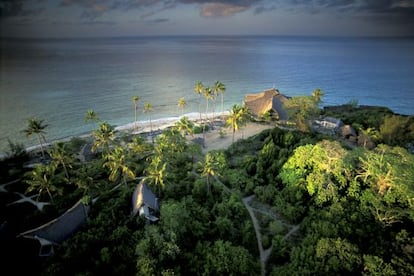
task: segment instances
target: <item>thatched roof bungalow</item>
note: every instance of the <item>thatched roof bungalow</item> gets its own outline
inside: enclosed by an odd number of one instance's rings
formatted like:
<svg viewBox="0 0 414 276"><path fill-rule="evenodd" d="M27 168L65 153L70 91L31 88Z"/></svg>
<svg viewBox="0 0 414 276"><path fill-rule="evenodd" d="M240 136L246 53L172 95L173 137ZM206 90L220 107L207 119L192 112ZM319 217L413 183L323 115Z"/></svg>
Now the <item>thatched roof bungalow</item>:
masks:
<svg viewBox="0 0 414 276"><path fill-rule="evenodd" d="M156 216L159 212L159 208L158 199L148 186L142 180L137 186L133 194L132 201L133 209L132 213L134 217L138 212L140 216L144 216L148 221L154 222L158 221L158 217Z"/></svg>
<svg viewBox="0 0 414 276"><path fill-rule="evenodd" d="M20 237L28 238L37 240L40 244L39 256L48 256L53 255L54 251L54 246L59 245L79 230L80 227L87 221L88 217L88 213L89 207L87 206L80 200L63 214L59 217L49 222L34 229L29 230L18 235Z"/></svg>
<svg viewBox="0 0 414 276"><path fill-rule="evenodd" d="M277 89L273 88L259 93L253 94L249 94L245 96L244 101L245 106L251 111L253 115L258 117L262 116L268 112L277 119L282 120L287 120L288 117L286 111L282 105L290 98L280 93Z"/></svg>

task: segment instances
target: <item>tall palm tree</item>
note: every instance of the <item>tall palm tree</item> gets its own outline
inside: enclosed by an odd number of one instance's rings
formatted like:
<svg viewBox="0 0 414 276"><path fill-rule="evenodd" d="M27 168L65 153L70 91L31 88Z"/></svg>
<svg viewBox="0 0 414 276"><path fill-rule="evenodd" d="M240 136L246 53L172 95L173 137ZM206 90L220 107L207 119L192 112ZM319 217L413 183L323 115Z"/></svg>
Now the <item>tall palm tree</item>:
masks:
<svg viewBox="0 0 414 276"><path fill-rule="evenodd" d="M36 134L41 148L41 152L44 159L44 152L43 143L46 143L45 137L46 131L45 133L45 128L49 125L43 123L44 120L34 118L30 118L28 121L28 125L26 129L22 130L28 138L29 137L34 134Z"/></svg>
<svg viewBox="0 0 414 276"><path fill-rule="evenodd" d="M239 128L247 122L247 119L249 115L249 111L247 107L243 106L243 107L236 104L235 104L230 111L230 115L227 119L226 121L227 125L231 127L233 134L232 141L234 144L235 132L239 130Z"/></svg>
<svg viewBox="0 0 414 276"><path fill-rule="evenodd" d="M153 136L153 130L152 125L151 112L153 111L153 107L151 103L149 102L148 102L144 104L144 108L143 112L146 113L148 113L150 125L150 131L152 139L152 141L154 141Z"/></svg>
<svg viewBox="0 0 414 276"><path fill-rule="evenodd" d="M52 164L50 165L55 166L56 170L61 165L63 169L67 180L69 180L69 175L67 167L68 168L72 168L72 163L74 162L74 158L70 155L68 153L63 142L57 142L59 143L55 143L53 149L49 151L49 154L52 159Z"/></svg>
<svg viewBox="0 0 414 276"><path fill-rule="evenodd" d="M126 178L135 179L136 177L133 171L128 167L126 159L126 154L122 146L118 146L113 149L114 150L109 153L105 156L106 161L103 165L104 168L109 168L110 171L109 180L114 182L118 180L119 176L122 176L123 181L125 185L127 185Z"/></svg>
<svg viewBox="0 0 414 276"><path fill-rule="evenodd" d="M136 132L137 130L137 117L138 103L140 99L140 97L139 96L135 96L131 99L133 100L134 108L134 126Z"/></svg>
<svg viewBox="0 0 414 276"><path fill-rule="evenodd" d="M206 122L208 119L208 114L209 104L209 100L213 99L214 96L212 91L211 87L208 86L204 88L203 93L204 96L206 100L206 113L205 111Z"/></svg>
<svg viewBox="0 0 414 276"><path fill-rule="evenodd" d="M114 127L110 125L106 122L104 122L99 125L99 129L94 131L92 134L94 138L94 142L92 146L92 152L96 152L98 148L102 148L104 154L109 151L109 147L111 143L115 138L115 131Z"/></svg>
<svg viewBox="0 0 414 276"><path fill-rule="evenodd" d="M183 97L179 99L178 104L177 104L180 109L181 107L181 114L183 117L184 113L184 110L187 103L186 102L184 98Z"/></svg>
<svg viewBox="0 0 414 276"><path fill-rule="evenodd" d="M224 169L225 165L225 158L223 153L221 152L216 151L212 151L207 153L204 163L202 165L202 170L201 174L206 177L207 189L207 193L210 194L211 190L210 186L211 186L210 178L213 176L219 175L222 170Z"/></svg>
<svg viewBox="0 0 414 276"><path fill-rule="evenodd" d="M214 84L214 90L217 95L220 94L221 94L221 99L222 115L224 112L224 93L226 89L225 85L222 83L218 81L217 80Z"/></svg>
<svg viewBox="0 0 414 276"><path fill-rule="evenodd" d="M201 81L197 81L194 88L195 93L199 95L199 99L198 106L200 117L200 123L202 119L201 116L201 97L204 91L204 87Z"/></svg>
<svg viewBox="0 0 414 276"><path fill-rule="evenodd" d="M48 165L38 165L29 173L27 175L29 179L25 180L25 181L29 186L25 192L31 192L36 190L38 194L37 201L41 197L44 192L46 192L51 200L53 201L52 193L57 192L61 192L55 184L55 167Z"/></svg>

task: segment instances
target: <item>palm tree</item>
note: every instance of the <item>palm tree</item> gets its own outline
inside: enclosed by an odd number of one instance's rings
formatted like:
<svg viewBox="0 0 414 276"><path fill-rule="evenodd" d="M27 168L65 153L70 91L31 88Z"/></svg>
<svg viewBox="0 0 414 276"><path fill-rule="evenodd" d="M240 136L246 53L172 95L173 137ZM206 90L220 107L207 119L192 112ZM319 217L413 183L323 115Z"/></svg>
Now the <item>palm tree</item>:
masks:
<svg viewBox="0 0 414 276"><path fill-rule="evenodd" d="M60 190L54 185L55 181L54 177L55 175L55 167L47 165L37 165L31 172L27 174L30 179L24 180L29 186L26 192L31 192L35 190L38 192L38 196L37 201L41 196L45 191L53 202L52 192L60 192Z"/></svg>
<svg viewBox="0 0 414 276"><path fill-rule="evenodd" d="M214 90L217 95L220 94L221 94L221 99L222 115L224 112L224 93L226 89L225 85L222 83L218 81L216 81L214 85Z"/></svg>
<svg viewBox="0 0 414 276"><path fill-rule="evenodd" d="M103 165L104 169L106 167L110 169L110 171L109 180L115 182L119 177L121 175L123 179L125 185L127 185L126 178L135 179L136 177L134 173L126 164L126 155L124 151L123 147L119 146L116 146L113 151L105 155L106 162Z"/></svg>
<svg viewBox="0 0 414 276"><path fill-rule="evenodd" d="M65 148L65 144L63 142L59 142L54 145L53 149L49 151L49 154L52 159L52 166L55 166L56 170L61 165L63 169L67 180L69 180L69 176L67 168L72 168L72 164L74 160L74 158L68 154L68 153Z"/></svg>
<svg viewBox="0 0 414 276"><path fill-rule="evenodd" d="M46 143L45 136L46 133L44 129L49 125L42 124L44 120L42 120L34 118L30 118L28 121L28 127L25 129L23 131L27 137L29 137L33 134L36 134L41 148L42 157L44 158L44 152L43 143Z"/></svg>
<svg viewBox="0 0 414 276"><path fill-rule="evenodd" d="M181 133L184 138L186 134L190 134L193 135L193 123L185 116L184 116L179 120L181 121L176 122L175 126L177 130Z"/></svg>
<svg viewBox="0 0 414 276"><path fill-rule="evenodd" d="M204 89L204 87L202 83L203 82L197 81L194 88L195 94L196 92L199 96L199 100L198 105L200 117L200 123L202 119L201 116L201 94L202 96Z"/></svg>
<svg viewBox="0 0 414 276"><path fill-rule="evenodd" d="M110 125L106 122L104 122L99 125L99 129L93 132L92 134L94 138L94 142L92 146L92 151L96 153L97 149L101 147L104 154L109 151L109 147L111 143L115 138L115 132L114 127Z"/></svg>
<svg viewBox="0 0 414 276"><path fill-rule="evenodd" d="M232 140L234 144L235 132L239 130L240 126L244 125L246 123L249 113L249 112L248 108L244 106L242 107L236 104L235 104L230 111L230 115L227 119L226 121L227 125L231 127L232 129L233 135Z"/></svg>
<svg viewBox="0 0 414 276"><path fill-rule="evenodd" d="M166 163L163 163L160 155L156 155L152 160L146 170L147 175L144 179L144 181L148 181L150 185L155 185L153 186L158 187L158 194L160 197L161 193L161 190L164 186L165 184L164 179L165 181L166 171Z"/></svg>
<svg viewBox="0 0 414 276"><path fill-rule="evenodd" d="M181 108L181 112L182 110L181 114L183 117L184 113L184 109L186 105L186 102L184 98L183 97L179 99L178 103L178 107Z"/></svg>
<svg viewBox="0 0 414 276"><path fill-rule="evenodd" d="M140 98L139 96L135 96L132 98L134 105L134 123L135 131L137 131L137 117L138 103Z"/></svg>
<svg viewBox="0 0 414 276"><path fill-rule="evenodd" d="M85 122L94 121L94 122L98 122L99 120L99 118L95 111L91 109L90 109L86 111L85 120Z"/></svg>
<svg viewBox="0 0 414 276"><path fill-rule="evenodd" d="M151 116L151 112L153 111L153 107L151 103L150 102L146 102L148 103L145 103L143 112L146 113L148 113L150 125L150 134L151 132L152 141L154 141L153 136L153 132Z"/></svg>
<svg viewBox="0 0 414 276"><path fill-rule="evenodd" d="M203 164L202 165L202 170L201 174L206 177L207 189L207 193L210 194L211 190L210 185L211 187L210 178L213 176L219 175L222 170L224 169L225 165L225 158L223 153L221 152L215 151L211 151L205 156L205 160Z"/></svg>
<svg viewBox="0 0 414 276"><path fill-rule="evenodd" d="M206 113L205 111L206 122L208 119L208 112L209 104L209 100L213 99L214 96L212 91L211 87L208 86L204 88L203 93L204 96L206 100Z"/></svg>
<svg viewBox="0 0 414 276"><path fill-rule="evenodd" d="M316 102L317 103L319 104L321 102L322 98L324 95L323 91L320 89L319 88L315 89L312 93L312 96Z"/></svg>

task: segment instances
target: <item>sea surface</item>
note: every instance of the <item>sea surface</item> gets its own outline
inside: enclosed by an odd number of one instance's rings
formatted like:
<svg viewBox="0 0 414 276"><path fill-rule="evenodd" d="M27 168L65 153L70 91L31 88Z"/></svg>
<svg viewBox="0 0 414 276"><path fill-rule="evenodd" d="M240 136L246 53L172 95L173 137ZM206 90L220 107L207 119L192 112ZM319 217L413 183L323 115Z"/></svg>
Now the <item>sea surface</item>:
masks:
<svg viewBox="0 0 414 276"><path fill-rule="evenodd" d="M84 134L96 128L96 123L84 123L87 109L93 109L101 119L118 126L134 122L134 108L132 96L140 96L138 120L149 120L148 114L142 112L144 103L149 102L153 105L152 119L158 119L179 116L181 112L177 105L179 98L184 97L187 102L185 113L198 112L198 97L194 92L195 81L202 81L204 85L213 85L217 79L226 85L225 98L225 109L229 109L233 104L241 104L245 94L257 92L274 87L288 96L309 95L316 88L322 89L325 94L323 105L344 104L356 99L359 104L386 106L398 113L412 115L414 110L414 39L366 38L344 38L241 36L180 36L176 37L151 37L72 39L0 39L0 153L8 150L8 140L21 143L28 147L37 144L36 137L26 138L22 132L27 125L28 118L35 117L43 120L48 125L46 137L48 141ZM221 111L220 99L215 111Z"/></svg>

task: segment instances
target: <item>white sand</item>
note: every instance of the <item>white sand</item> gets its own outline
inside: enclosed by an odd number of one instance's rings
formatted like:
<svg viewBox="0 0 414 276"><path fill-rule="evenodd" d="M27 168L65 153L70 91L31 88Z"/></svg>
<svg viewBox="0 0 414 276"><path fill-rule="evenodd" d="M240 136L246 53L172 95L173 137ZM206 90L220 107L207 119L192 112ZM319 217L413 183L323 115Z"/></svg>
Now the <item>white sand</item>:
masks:
<svg viewBox="0 0 414 276"><path fill-rule="evenodd" d="M124 125L115 127L115 131L122 132L128 131L134 134L145 133L149 133L151 130L151 123L153 132L163 130L172 126L182 118L180 117L169 117L167 118L157 119L150 121L141 121L137 122L137 129L135 132L135 124L134 122ZM227 127L216 127L215 129L207 132L206 131L203 152L206 152L212 150L227 149L232 143L233 139L232 129ZM234 141L241 139L245 139L257 134L264 130L275 127L272 125L265 125L251 122L235 133ZM184 115L192 121L199 124L200 113L190 113ZM223 116L228 116L228 112L216 113L214 115L215 120L219 120ZM67 138L43 144L45 148L52 145L54 142L63 141L69 141L72 137ZM40 150L40 145L34 145L25 149L29 152L37 150ZM186 137L190 140L197 138L203 138L203 134L196 134L196 135ZM91 137L91 134L86 134L77 137L86 138ZM209 113L208 116L209 120L212 120L213 114ZM220 129L224 131L226 135L220 135ZM202 118L204 119L206 115L202 114Z"/></svg>

